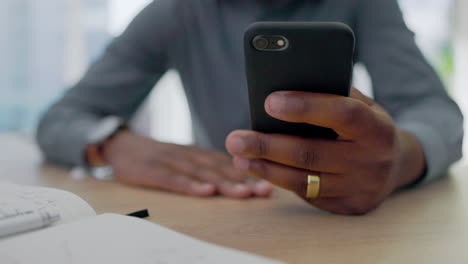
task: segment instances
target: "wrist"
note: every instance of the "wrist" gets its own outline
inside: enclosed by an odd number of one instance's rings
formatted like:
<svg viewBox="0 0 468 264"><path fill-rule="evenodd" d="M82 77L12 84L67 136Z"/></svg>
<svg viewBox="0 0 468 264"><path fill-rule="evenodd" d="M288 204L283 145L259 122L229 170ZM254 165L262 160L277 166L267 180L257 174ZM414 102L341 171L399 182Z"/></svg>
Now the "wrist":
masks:
<svg viewBox="0 0 468 264"><path fill-rule="evenodd" d="M111 137L99 144L89 144L86 149L86 159L88 164L87 168L90 174L96 179L106 181L114 179L114 171L109 158L106 153L109 145L113 144L113 143L118 135L124 131L118 131Z"/></svg>
<svg viewBox="0 0 468 264"><path fill-rule="evenodd" d="M92 168L93 167L97 167L108 166L109 164L109 152L108 150L110 145L114 144L114 143L119 135L120 134L125 132L125 130L121 130L121 131L116 132L113 136L97 144L88 144L85 151L86 159L88 166Z"/></svg>
<svg viewBox="0 0 468 264"><path fill-rule="evenodd" d="M126 129L125 121L116 116L109 116L102 119L87 136L87 145L85 149L85 157L87 164L87 169L89 173L97 179L102 180L109 180L113 179L113 168L109 164L109 159L105 155L105 151L106 147L120 131Z"/></svg>
<svg viewBox="0 0 468 264"><path fill-rule="evenodd" d="M113 156L121 152L121 149L125 149L127 144L126 142L131 142L131 140L132 132L128 129L124 129L115 133L112 137L108 139L102 144L101 149L102 156L107 163L108 164L110 164L113 159Z"/></svg>
<svg viewBox="0 0 468 264"><path fill-rule="evenodd" d="M408 132L403 130L399 130L398 135L398 146L399 144L398 159L397 157L398 163L397 168L395 174L396 179L396 183L395 190L411 185L419 181L423 177L426 170L426 164L424 152L422 147L418 139L412 134Z"/></svg>

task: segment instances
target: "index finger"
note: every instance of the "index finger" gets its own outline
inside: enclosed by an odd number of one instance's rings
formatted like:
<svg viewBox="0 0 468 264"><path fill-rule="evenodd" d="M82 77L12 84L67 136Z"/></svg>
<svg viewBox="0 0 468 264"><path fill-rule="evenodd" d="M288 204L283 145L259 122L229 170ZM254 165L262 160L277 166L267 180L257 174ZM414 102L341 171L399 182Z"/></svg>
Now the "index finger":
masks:
<svg viewBox="0 0 468 264"><path fill-rule="evenodd" d="M378 114L367 104L360 100L354 98L328 94L324 94L294 91L282 91L271 94L265 101L265 109L268 114L273 117L287 122L302 123L306 123L334 129L342 138L352 139L368 135L371 132L377 130L380 123Z"/></svg>

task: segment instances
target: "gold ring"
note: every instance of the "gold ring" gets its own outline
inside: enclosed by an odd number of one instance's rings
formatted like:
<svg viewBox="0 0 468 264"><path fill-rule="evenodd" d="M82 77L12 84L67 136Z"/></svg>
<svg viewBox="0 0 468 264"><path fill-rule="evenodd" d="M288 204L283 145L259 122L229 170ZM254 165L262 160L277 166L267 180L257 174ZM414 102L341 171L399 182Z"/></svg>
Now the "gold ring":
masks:
<svg viewBox="0 0 468 264"><path fill-rule="evenodd" d="M307 198L316 198L319 196L320 188L320 177L316 175L308 175L307 178L307 195L306 193Z"/></svg>

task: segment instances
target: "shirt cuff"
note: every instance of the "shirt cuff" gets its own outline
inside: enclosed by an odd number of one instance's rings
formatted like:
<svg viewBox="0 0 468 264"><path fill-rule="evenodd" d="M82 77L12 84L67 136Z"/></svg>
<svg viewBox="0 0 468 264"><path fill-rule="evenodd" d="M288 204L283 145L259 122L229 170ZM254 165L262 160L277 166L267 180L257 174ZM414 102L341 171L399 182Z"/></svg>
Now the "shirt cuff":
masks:
<svg viewBox="0 0 468 264"><path fill-rule="evenodd" d="M446 147L439 133L431 126L417 122L403 122L398 124L399 128L411 133L418 139L423 149L425 155L426 167L425 175L415 184L428 183L445 175L450 164Z"/></svg>
<svg viewBox="0 0 468 264"><path fill-rule="evenodd" d="M52 122L48 121L46 128L41 129L37 136L38 142L47 159L52 162L67 166L86 166L85 150L88 143L88 135L96 126L99 122L99 118L97 118L87 116L74 119L70 118L66 125L61 122ZM69 118L66 112L64 114L65 118Z"/></svg>
<svg viewBox="0 0 468 264"><path fill-rule="evenodd" d="M76 121L73 125L74 128L72 132L73 133L72 137L72 141L70 143L70 156L72 160L72 163L78 166L86 167L88 165L87 162L85 153L87 145L89 144L89 135L95 128L99 124L99 120L96 119L92 120L88 119L86 120L82 120Z"/></svg>

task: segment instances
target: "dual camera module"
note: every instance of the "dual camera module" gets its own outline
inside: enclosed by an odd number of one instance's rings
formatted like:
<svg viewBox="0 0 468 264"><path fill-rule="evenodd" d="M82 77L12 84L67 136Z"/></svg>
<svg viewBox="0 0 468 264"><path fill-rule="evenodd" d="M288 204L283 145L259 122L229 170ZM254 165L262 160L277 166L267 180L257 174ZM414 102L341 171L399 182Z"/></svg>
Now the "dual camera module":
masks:
<svg viewBox="0 0 468 264"><path fill-rule="evenodd" d="M289 44L288 40L286 37L282 36L278 36L272 35L273 36L264 35L255 36L252 42L254 48L260 51L282 51L288 48Z"/></svg>

